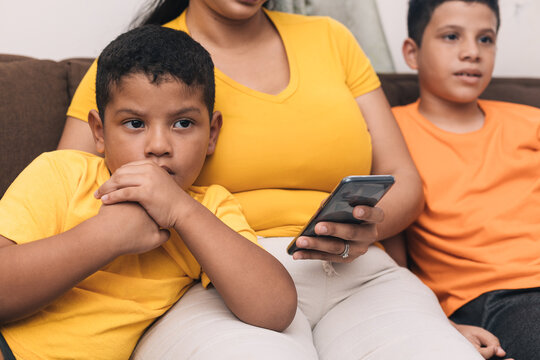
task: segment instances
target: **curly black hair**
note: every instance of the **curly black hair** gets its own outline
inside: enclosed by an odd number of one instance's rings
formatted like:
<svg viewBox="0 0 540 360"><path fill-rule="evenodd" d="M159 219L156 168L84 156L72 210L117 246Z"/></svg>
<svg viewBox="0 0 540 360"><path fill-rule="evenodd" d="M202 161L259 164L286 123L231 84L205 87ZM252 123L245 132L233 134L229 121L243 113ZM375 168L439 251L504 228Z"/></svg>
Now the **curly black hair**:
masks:
<svg viewBox="0 0 540 360"><path fill-rule="evenodd" d="M184 32L155 25L145 25L129 31L119 36L108 45L99 56L97 64L96 89L96 99L98 110L103 122L105 114L104 110L111 98L111 89L119 84L124 77L138 73L147 75L151 83L157 84L172 78L180 81L189 87L193 87L202 90L203 100L212 118L215 96L214 65L209 54L203 47Z"/></svg>

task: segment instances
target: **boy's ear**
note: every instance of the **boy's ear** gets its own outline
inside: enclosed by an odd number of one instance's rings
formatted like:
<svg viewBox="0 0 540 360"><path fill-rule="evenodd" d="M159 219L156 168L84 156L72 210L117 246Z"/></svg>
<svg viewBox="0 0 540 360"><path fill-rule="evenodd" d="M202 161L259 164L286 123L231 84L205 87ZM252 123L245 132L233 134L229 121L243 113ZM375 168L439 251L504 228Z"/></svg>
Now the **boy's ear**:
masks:
<svg viewBox="0 0 540 360"><path fill-rule="evenodd" d="M419 48L414 40L410 38L407 38L404 42L402 47L402 51L404 59L407 64L411 69L416 70L418 69L418 62L417 60Z"/></svg>
<svg viewBox="0 0 540 360"><path fill-rule="evenodd" d="M96 147L97 153L103 154L105 150L104 139L104 130L103 123L98 112L94 109L89 112L88 117L88 121L93 137Z"/></svg>
<svg viewBox="0 0 540 360"><path fill-rule="evenodd" d="M207 155L210 155L214 153L219 134L220 130L222 126L222 115L219 111L215 111L212 115L212 118L210 122L210 130L208 147L207 151Z"/></svg>

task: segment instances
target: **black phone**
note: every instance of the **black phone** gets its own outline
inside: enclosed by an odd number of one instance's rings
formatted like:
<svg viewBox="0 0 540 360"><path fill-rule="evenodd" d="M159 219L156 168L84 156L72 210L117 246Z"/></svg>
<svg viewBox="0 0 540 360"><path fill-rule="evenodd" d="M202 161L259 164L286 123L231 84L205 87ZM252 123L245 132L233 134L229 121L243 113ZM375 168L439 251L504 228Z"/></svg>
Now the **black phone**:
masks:
<svg viewBox="0 0 540 360"><path fill-rule="evenodd" d="M354 207L360 205L375 206L378 202L394 183L394 177L390 175L368 175L364 176L348 176L344 178L340 182L298 235L293 240L287 248L287 252L291 255L296 251L301 250L296 245L296 241L299 236L316 236L314 229L316 224L322 221L345 223L360 223L364 222L355 218L352 213Z"/></svg>

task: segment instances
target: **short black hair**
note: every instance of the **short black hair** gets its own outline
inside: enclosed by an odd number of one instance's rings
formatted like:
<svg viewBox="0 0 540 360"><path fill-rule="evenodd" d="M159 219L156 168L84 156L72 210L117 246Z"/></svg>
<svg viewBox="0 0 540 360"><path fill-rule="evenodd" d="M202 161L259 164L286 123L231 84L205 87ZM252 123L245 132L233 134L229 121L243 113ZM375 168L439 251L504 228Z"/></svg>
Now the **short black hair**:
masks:
<svg viewBox="0 0 540 360"><path fill-rule="evenodd" d="M96 91L96 100L101 119L104 121L105 109L111 98L111 89L119 84L124 77L138 73L147 75L151 83L158 84L171 78L180 81L187 86L201 90L204 102L212 119L215 97L214 65L209 54L203 47L184 32L155 25L144 25L120 35L105 48L100 55L97 62Z"/></svg>
<svg viewBox="0 0 540 360"><path fill-rule="evenodd" d="M497 32L500 25L500 17L498 0L409 0L409 5L407 21L408 29L408 36L415 41L418 46L420 46L425 29L429 22L436 8L442 4L449 1L459 1L471 3L479 3L487 5L493 12L497 20Z"/></svg>

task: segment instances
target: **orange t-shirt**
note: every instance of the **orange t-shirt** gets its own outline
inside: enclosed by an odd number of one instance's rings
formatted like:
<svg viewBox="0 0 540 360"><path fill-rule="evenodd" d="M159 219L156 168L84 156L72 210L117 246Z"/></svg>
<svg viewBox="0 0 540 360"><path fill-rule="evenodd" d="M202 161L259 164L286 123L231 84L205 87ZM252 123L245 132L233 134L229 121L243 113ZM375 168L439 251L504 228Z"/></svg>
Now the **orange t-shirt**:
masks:
<svg viewBox="0 0 540 360"><path fill-rule="evenodd" d="M460 307L482 294L494 290L540 287L540 109L523 105L492 101L480 100L479 105L485 114L485 124L477 131L461 134L447 132L437 127L421 115L418 110L418 102L393 109L422 179L426 200L425 210L408 231L408 248L414 263L412 269L436 294L446 314L450 315Z"/></svg>

